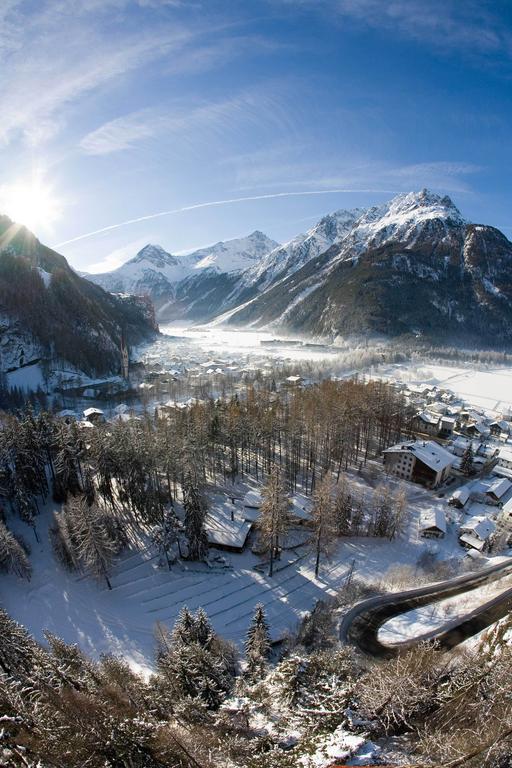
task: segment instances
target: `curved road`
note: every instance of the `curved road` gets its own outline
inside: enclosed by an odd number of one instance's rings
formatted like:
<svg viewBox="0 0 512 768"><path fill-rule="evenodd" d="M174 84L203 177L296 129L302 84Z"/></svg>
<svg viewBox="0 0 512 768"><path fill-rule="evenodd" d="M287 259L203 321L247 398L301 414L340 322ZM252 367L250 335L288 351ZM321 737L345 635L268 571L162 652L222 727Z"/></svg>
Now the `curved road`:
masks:
<svg viewBox="0 0 512 768"><path fill-rule="evenodd" d="M402 650L425 640L436 639L443 648L449 649L481 631L507 614L512 608L512 587L506 591L462 617L453 620L433 632L393 645L385 645L378 640L378 631L383 624L394 617L412 610L468 591L498 579L508 572L512 572L512 557L503 562L464 576L414 589L375 597L364 600L354 606L343 618L340 628L340 639L344 642L356 645L363 653L376 657L387 658L392 657Z"/></svg>

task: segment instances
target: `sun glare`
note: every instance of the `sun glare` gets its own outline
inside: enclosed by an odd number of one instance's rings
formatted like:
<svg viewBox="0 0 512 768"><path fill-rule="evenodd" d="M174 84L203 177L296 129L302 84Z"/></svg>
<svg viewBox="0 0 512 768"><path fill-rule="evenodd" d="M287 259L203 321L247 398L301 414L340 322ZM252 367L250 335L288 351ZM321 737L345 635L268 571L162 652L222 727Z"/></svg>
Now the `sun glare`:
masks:
<svg viewBox="0 0 512 768"><path fill-rule="evenodd" d="M53 226L61 216L61 206L51 187L40 178L38 177L26 181L22 181L0 186L0 213L5 213L14 221L25 226L36 233L40 231L52 231Z"/></svg>

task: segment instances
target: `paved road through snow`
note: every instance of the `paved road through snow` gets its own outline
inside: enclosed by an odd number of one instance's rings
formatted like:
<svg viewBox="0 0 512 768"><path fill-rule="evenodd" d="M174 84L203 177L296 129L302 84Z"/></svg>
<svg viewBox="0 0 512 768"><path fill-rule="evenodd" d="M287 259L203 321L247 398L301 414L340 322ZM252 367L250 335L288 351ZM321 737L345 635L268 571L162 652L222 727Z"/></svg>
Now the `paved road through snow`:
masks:
<svg viewBox="0 0 512 768"><path fill-rule="evenodd" d="M450 649L489 626L512 610L512 587L464 616L448 622L430 633L393 645L384 645L378 638L378 633L381 626L392 618L415 609L471 590L484 584L500 578L503 574L512 570L512 557L507 560L477 572L418 588L375 597L364 600L357 604L344 616L340 628L340 640L355 645L362 651L371 656L384 658L394 656L400 651L422 641L436 639L443 648Z"/></svg>

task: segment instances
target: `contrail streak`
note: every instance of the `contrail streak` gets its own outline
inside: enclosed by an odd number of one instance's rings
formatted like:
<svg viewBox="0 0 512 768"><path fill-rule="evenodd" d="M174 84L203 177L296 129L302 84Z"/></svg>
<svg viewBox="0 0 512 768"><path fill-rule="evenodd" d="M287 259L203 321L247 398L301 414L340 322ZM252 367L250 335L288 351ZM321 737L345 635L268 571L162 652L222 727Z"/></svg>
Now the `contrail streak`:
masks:
<svg viewBox="0 0 512 768"><path fill-rule="evenodd" d="M335 193L366 193L373 192L394 193L394 190L358 189L327 189L325 190L299 191L283 192L268 194L227 199L223 200L205 202L150 214L107 226L91 232L80 235L57 244L53 247L57 248L132 224L189 211L204 208L226 205L242 202L287 197L330 194Z"/></svg>

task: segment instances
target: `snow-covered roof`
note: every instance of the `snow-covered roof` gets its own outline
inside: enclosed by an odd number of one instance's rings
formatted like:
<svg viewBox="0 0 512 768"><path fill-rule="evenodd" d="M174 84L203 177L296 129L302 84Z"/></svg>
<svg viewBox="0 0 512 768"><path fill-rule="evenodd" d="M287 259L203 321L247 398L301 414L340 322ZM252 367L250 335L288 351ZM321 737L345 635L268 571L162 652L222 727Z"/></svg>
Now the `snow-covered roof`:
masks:
<svg viewBox="0 0 512 768"><path fill-rule="evenodd" d="M223 508L219 509L214 509L205 517L205 528L209 543L233 548L242 549L245 544L247 537L252 526L252 522L248 521L237 512L231 521L231 516L228 511Z"/></svg>
<svg viewBox="0 0 512 768"><path fill-rule="evenodd" d="M482 541L486 541L492 533L494 533L496 526L495 522L484 516L473 516L463 523L460 527L461 533L466 533L471 534L477 537Z"/></svg>
<svg viewBox="0 0 512 768"><path fill-rule="evenodd" d="M470 489L467 485L459 488L451 495L449 501L458 501L463 507L469 499L471 493Z"/></svg>
<svg viewBox="0 0 512 768"><path fill-rule="evenodd" d="M439 415L431 413L427 411L424 411L417 414L417 418L429 424L436 425L439 423Z"/></svg>
<svg viewBox="0 0 512 768"><path fill-rule="evenodd" d="M447 529L445 513L442 509L437 508L433 508L422 512L420 519L420 531L424 531L436 528L445 533Z"/></svg>
<svg viewBox="0 0 512 768"><path fill-rule="evenodd" d="M90 417L90 416L97 415L103 416L104 412L100 409L92 407L90 408L84 409L83 414L86 419Z"/></svg>
<svg viewBox="0 0 512 768"><path fill-rule="evenodd" d="M494 495L498 499L502 498L512 486L512 482L506 478L501 478L501 479L494 481L491 486L487 489L486 493L490 495Z"/></svg>
<svg viewBox="0 0 512 768"><path fill-rule="evenodd" d="M398 444L385 450L384 453L401 453L410 452L421 462L436 472L438 472L449 466L453 465L454 461L454 456L438 444L433 441L411 441L404 443Z"/></svg>
<svg viewBox="0 0 512 768"><path fill-rule="evenodd" d="M127 412L129 407L125 404L122 403L120 404L114 408L114 412L117 414L123 414Z"/></svg>
<svg viewBox="0 0 512 768"><path fill-rule="evenodd" d="M262 501L262 497L260 493L256 491L250 490L244 498L243 503L245 507L260 508Z"/></svg>
<svg viewBox="0 0 512 768"><path fill-rule="evenodd" d="M509 448L501 448L498 455L499 460L503 460L505 461L512 462L512 450Z"/></svg>
<svg viewBox="0 0 512 768"><path fill-rule="evenodd" d="M510 479L512 479L512 469L507 468L499 465L495 465L492 470L492 474L498 476L502 477L506 477Z"/></svg>
<svg viewBox="0 0 512 768"><path fill-rule="evenodd" d="M481 540L475 536L469 533L465 533L460 536L460 542L464 543L478 551L482 550L486 542Z"/></svg>

